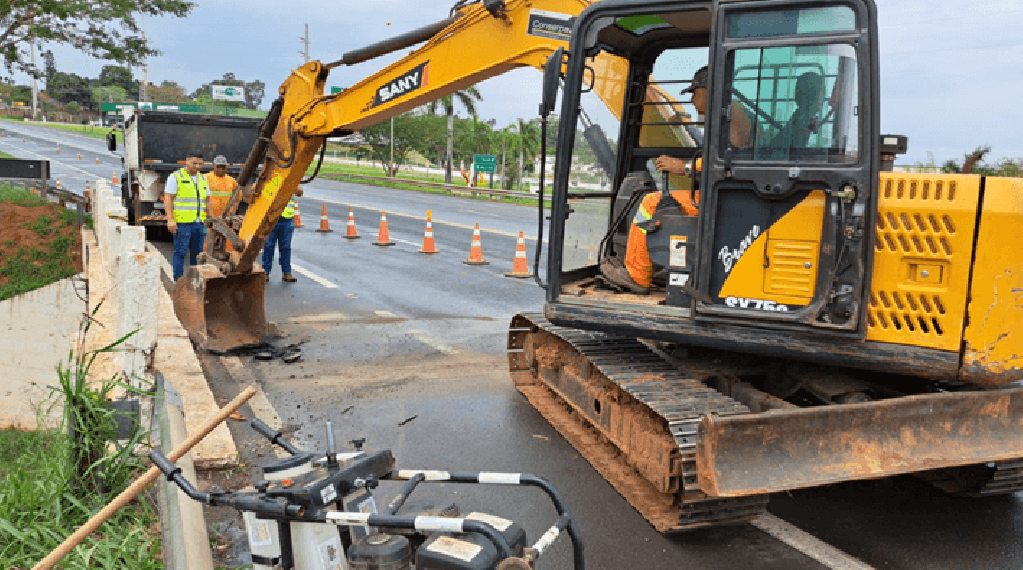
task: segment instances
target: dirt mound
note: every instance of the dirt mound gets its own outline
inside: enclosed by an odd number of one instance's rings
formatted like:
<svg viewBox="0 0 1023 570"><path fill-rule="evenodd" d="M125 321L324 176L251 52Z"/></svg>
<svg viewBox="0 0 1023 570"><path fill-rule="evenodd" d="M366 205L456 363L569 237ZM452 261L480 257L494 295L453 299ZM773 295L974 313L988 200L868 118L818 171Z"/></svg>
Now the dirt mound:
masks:
<svg viewBox="0 0 1023 570"><path fill-rule="evenodd" d="M35 201L26 193L26 199L0 202L0 300L24 293L77 273L83 270L80 234L78 230L76 213L58 205Z"/></svg>

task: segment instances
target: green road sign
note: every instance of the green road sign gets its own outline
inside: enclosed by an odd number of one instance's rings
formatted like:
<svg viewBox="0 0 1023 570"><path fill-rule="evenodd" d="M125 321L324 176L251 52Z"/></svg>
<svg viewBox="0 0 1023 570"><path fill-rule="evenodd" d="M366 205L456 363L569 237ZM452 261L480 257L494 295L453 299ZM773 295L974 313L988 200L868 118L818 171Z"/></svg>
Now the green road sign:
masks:
<svg viewBox="0 0 1023 570"><path fill-rule="evenodd" d="M496 169L497 159L496 155L474 155L474 163L476 172L483 173L495 173Z"/></svg>
<svg viewBox="0 0 1023 570"><path fill-rule="evenodd" d="M331 90L330 93L333 94L341 93L342 92L344 88L342 87L335 86L331 86Z"/></svg>

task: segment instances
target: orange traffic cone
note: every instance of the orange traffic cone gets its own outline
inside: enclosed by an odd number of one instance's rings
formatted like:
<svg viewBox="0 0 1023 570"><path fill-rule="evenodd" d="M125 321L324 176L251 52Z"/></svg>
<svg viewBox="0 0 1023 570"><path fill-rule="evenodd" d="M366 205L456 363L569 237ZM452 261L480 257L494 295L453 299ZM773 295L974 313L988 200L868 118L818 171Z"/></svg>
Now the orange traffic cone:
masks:
<svg viewBox="0 0 1023 570"><path fill-rule="evenodd" d="M56 148L56 153L60 153L60 150L59 143Z"/></svg>
<svg viewBox="0 0 1023 570"><path fill-rule="evenodd" d="M77 156L78 161L79 160L82 160L82 155L79 153Z"/></svg>
<svg viewBox="0 0 1023 570"><path fill-rule="evenodd" d="M485 261L483 255L481 243L479 224L476 222L474 230L468 259L462 262L465 264L472 265L489 265L489 262Z"/></svg>
<svg viewBox="0 0 1023 570"><path fill-rule="evenodd" d="M320 232L330 232L334 231L329 227L327 216L326 204L324 202L321 214L320 227L315 231Z"/></svg>
<svg viewBox="0 0 1023 570"><path fill-rule="evenodd" d="M116 185L120 184L118 177L116 174L116 169L114 172L113 170L112 180L112 184Z"/></svg>
<svg viewBox="0 0 1023 570"><path fill-rule="evenodd" d="M56 189L58 190L62 190L62 187L59 178L56 178Z"/></svg>
<svg viewBox="0 0 1023 570"><path fill-rule="evenodd" d="M100 164L100 159L97 157L95 160L95 164Z"/></svg>
<svg viewBox="0 0 1023 570"><path fill-rule="evenodd" d="M427 211L427 220L426 227L422 249L418 252L428 254L434 254L440 252L436 249L432 227L432 215L431 211Z"/></svg>
<svg viewBox="0 0 1023 570"><path fill-rule="evenodd" d="M527 278L532 277L532 273L530 272L526 255L526 248L525 244L524 233L520 231L516 246L516 251L512 271L505 274L506 277L523 278Z"/></svg>
<svg viewBox="0 0 1023 570"><path fill-rule="evenodd" d="M389 231L385 212L381 212L381 216L378 235L378 240L372 244L374 245L381 246L392 246L396 244L389 239Z"/></svg>
<svg viewBox="0 0 1023 570"><path fill-rule="evenodd" d="M295 214L293 219L295 228L300 228L304 227L301 219L300 208L296 202L295 210Z"/></svg>
<svg viewBox="0 0 1023 570"><path fill-rule="evenodd" d="M38 189L34 188L33 188L29 191L34 195L39 195Z"/></svg>
<svg viewBox="0 0 1023 570"><path fill-rule="evenodd" d="M360 237L357 233L354 217L353 209L350 206L349 210L349 214L348 218L345 239L357 239Z"/></svg>

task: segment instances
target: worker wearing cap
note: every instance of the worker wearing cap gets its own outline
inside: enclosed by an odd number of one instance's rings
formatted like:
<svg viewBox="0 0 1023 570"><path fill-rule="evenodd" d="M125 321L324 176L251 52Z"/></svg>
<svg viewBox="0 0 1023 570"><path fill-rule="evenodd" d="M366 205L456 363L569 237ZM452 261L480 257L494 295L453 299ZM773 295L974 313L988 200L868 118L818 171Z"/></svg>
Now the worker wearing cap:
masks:
<svg viewBox="0 0 1023 570"><path fill-rule="evenodd" d="M217 155L213 161L213 171L212 176L208 176L207 179L211 194L209 204L210 208L209 212L212 217L219 217L223 215L229 200L231 196L237 187L237 182L234 178L227 174L227 161L226 157L222 155Z"/></svg>
<svg viewBox="0 0 1023 570"><path fill-rule="evenodd" d="M196 255L202 251L205 237L205 222L209 206L209 186L204 175L200 171L204 163L203 154L193 150L186 157L185 166L169 176L164 189L168 230L174 235L173 270L175 281L183 275L185 258L187 253L191 265L196 265Z"/></svg>
<svg viewBox="0 0 1023 570"><path fill-rule="evenodd" d="M262 258L262 265L266 274L265 278L268 282L273 264L275 243L280 251L280 265L283 273L282 280L286 282L294 282L298 280L292 275L291 258L291 244L294 231L294 219L296 204L294 197L303 195L303 189L298 187L272 230L265 241Z"/></svg>
<svg viewBox="0 0 1023 570"><path fill-rule="evenodd" d="M652 192L642 200L630 227L624 267L613 257L601 263L602 274L615 284L637 294L646 295L652 285L654 270L646 245L646 229L641 225L652 219L661 198L661 192ZM744 148L750 145L753 123L747 110L739 102L733 102L733 112L730 131L730 142L735 147ZM700 115L705 115L707 110L707 90L709 71L705 65L695 73L691 84L679 94L692 94L692 104ZM657 158L654 164L656 169L672 174L690 176L693 169L700 172L701 160L694 165L684 160L664 155ZM688 216L698 214L699 192L694 189L693 192L671 191L672 195Z"/></svg>

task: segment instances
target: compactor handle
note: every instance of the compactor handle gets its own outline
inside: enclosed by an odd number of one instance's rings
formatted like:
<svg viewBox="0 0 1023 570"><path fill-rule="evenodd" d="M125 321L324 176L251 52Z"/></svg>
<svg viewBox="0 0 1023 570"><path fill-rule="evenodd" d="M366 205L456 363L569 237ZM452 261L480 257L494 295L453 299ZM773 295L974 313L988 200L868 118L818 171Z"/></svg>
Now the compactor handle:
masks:
<svg viewBox="0 0 1023 570"><path fill-rule="evenodd" d="M291 443L283 439L280 431L275 430L258 418L253 418L250 424L252 428L267 439L272 443L279 446L292 455L297 455L302 452Z"/></svg>

